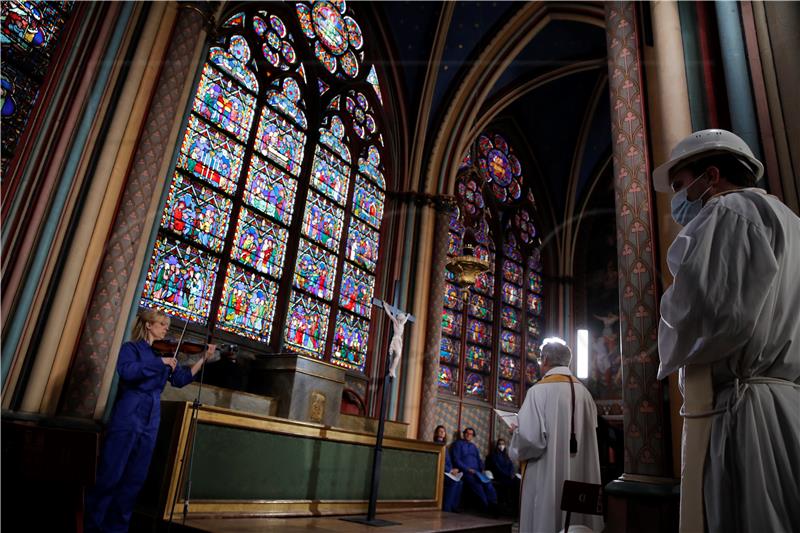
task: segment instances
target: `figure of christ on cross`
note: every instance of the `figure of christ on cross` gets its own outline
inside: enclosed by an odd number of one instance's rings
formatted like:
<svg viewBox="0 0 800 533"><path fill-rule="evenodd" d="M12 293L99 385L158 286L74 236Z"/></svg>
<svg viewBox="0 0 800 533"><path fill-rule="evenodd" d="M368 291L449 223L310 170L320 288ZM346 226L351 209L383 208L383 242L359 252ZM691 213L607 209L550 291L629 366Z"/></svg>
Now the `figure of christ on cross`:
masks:
<svg viewBox="0 0 800 533"><path fill-rule="evenodd" d="M392 379L396 378L396 372L402 356L404 330L406 322L414 322L415 320L413 316L377 298L373 298L373 305L383 308L391 321L393 325L393 334L389 346L389 353L391 361L388 373Z"/></svg>

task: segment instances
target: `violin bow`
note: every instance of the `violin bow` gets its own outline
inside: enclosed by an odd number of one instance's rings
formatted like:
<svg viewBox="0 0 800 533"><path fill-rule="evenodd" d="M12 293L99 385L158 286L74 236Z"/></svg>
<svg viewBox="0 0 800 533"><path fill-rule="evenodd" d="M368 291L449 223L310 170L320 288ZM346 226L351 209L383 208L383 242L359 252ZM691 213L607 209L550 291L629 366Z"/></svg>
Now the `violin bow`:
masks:
<svg viewBox="0 0 800 533"><path fill-rule="evenodd" d="M173 360L174 358L177 362L177 356L180 350L182 341L189 322L190 321L186 320L182 330L175 349L175 353L173 355Z"/></svg>

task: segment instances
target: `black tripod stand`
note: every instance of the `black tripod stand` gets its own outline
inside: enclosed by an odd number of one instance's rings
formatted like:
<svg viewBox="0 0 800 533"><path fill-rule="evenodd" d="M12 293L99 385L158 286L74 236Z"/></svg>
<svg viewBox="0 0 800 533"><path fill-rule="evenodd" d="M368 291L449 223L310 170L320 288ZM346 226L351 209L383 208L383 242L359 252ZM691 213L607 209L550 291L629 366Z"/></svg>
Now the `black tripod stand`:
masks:
<svg viewBox="0 0 800 533"><path fill-rule="evenodd" d="M188 513L191 495L193 459L195 450L196 440L196 431L200 408L202 405L200 401L204 378L205 362L201 367L199 384L196 396L192 404L192 408L190 424L188 432L188 437L190 440L190 446L184 447L181 459L181 465L186 464L187 452L188 450L188 463L186 481L186 492L183 504L182 517L182 525L185 525L186 520ZM174 511L181 488L181 484L182 476L179 476L178 483L171 503L169 520L167 529L168 533L171 529L174 518Z"/></svg>
<svg viewBox="0 0 800 533"><path fill-rule="evenodd" d="M391 386L394 380L389 373L391 360L387 360L386 372L383 378L384 385L381 397L380 408L380 412L372 465L371 477L370 494L367 516L352 517L342 518L342 520L365 524L375 527L384 527L394 525L398 525L399 523L375 518L378 493L380 478L380 472L383 448L382 444L384 432L387 397L391 392Z"/></svg>

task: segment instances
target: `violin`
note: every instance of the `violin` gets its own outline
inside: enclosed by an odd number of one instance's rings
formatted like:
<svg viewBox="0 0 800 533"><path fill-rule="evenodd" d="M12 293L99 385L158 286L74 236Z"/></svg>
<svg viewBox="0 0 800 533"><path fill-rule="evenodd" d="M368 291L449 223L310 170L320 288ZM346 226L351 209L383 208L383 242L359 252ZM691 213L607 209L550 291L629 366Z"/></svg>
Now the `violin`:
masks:
<svg viewBox="0 0 800 533"><path fill-rule="evenodd" d="M188 355L192 355L204 352L208 345L195 342L187 341L178 342L177 340L169 339L164 339L162 340L154 340L151 346L154 350L163 354L173 354L177 352L183 353Z"/></svg>

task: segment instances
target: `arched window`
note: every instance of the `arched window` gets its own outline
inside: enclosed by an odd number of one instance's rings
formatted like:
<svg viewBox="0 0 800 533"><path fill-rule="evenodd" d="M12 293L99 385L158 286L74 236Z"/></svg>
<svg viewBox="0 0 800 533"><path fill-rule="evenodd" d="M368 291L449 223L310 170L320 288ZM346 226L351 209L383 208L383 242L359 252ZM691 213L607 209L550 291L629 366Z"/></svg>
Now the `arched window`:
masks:
<svg viewBox="0 0 800 533"><path fill-rule="evenodd" d="M238 339L263 352L297 351L363 372L366 366L371 300L375 285L385 190L383 139L381 135L381 97L376 70L366 62L363 33L345 2L296 3L294 8L272 4L251 7L227 17L208 53L180 147L140 305L159 307L172 315Z"/></svg>
<svg viewBox="0 0 800 533"><path fill-rule="evenodd" d="M449 274L445 287L439 378L439 389L441 397L481 401L502 408L518 408L524 396L524 389L538 379L537 357L540 334L542 282L537 234L532 221L536 206L530 188L524 183L521 163L502 135L486 133L480 136L466 154L460 167L456 190L458 209L451 217L448 254L452 257L461 254L465 245L474 246L474 256L489 260L490 270L479 277L475 285L465 292L457 288Z"/></svg>
<svg viewBox="0 0 800 533"><path fill-rule="evenodd" d="M5 171L7 162L12 156L38 95L62 28L74 5L74 1L52 2L36 2L9 0L0 3L2 26L0 41L2 45L2 104L2 170Z"/></svg>

